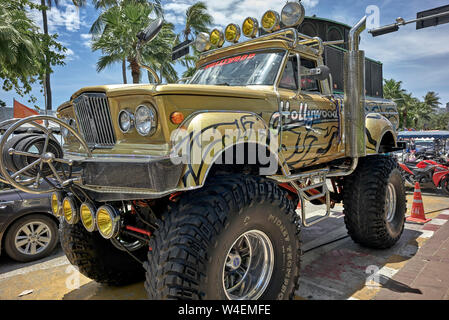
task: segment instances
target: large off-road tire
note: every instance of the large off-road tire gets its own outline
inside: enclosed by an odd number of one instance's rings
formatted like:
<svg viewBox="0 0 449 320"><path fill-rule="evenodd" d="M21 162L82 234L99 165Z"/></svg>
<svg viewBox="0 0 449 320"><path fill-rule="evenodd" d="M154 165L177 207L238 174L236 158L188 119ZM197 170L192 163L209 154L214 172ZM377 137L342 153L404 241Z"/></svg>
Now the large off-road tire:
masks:
<svg viewBox="0 0 449 320"><path fill-rule="evenodd" d="M143 280L145 272L142 266L126 252L117 249L110 240L103 239L98 232L90 233L79 223L74 225L70 225L63 221L60 224L60 239L61 245L70 263L79 268L79 272L89 278L97 282L113 286L121 286L137 282ZM132 253L142 261L145 260L148 247L144 247Z"/></svg>
<svg viewBox="0 0 449 320"><path fill-rule="evenodd" d="M202 189L185 194L176 205L165 214L160 226L151 241L152 250L148 254L148 263L144 264L147 271L145 286L150 299L160 300L165 299L222 300L240 298L268 300L292 298L298 285L300 256L299 225L294 205L274 182L263 178L246 175L222 175L209 178L207 183ZM251 278L261 280L258 287L247 281L246 289L255 287L253 292L237 291L243 287L238 285L241 280L246 281ZM237 290L226 291L235 285ZM244 270L250 270L245 276Z"/></svg>
<svg viewBox="0 0 449 320"><path fill-rule="evenodd" d="M406 207L406 197L403 179L397 163L392 157L384 156L372 156L360 159L359 165L354 173L344 179L344 184L343 188L345 223L349 234L354 241L359 244L368 247L378 249L384 249L392 247L400 238L404 230Z"/></svg>

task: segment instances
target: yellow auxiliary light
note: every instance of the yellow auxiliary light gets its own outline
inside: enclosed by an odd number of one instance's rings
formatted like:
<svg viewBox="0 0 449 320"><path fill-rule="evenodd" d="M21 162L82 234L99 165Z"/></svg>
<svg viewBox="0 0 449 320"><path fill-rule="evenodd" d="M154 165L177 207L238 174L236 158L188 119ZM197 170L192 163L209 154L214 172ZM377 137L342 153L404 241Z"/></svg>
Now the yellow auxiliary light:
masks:
<svg viewBox="0 0 449 320"><path fill-rule="evenodd" d="M281 15L281 20L284 26L287 27L292 27L300 25L303 21L305 16L305 10L302 4L298 2L288 2L284 7L282 10Z"/></svg>
<svg viewBox="0 0 449 320"><path fill-rule="evenodd" d="M92 232L96 230L95 215L96 212L94 206L89 203L83 203L80 208L80 217L83 225L88 232Z"/></svg>
<svg viewBox="0 0 449 320"><path fill-rule="evenodd" d="M52 212L54 216L59 217L62 215L62 203L60 194L54 192L51 197L51 204Z"/></svg>
<svg viewBox="0 0 449 320"><path fill-rule="evenodd" d="M226 27L225 32L225 37L227 41L233 43L237 43L239 40L241 35L241 31L239 26L235 24L230 24Z"/></svg>
<svg viewBox="0 0 449 320"><path fill-rule="evenodd" d="M62 207L65 220L67 223L73 225L79 222L80 217L79 216L78 210L76 206L75 201L72 197L66 197L63 201Z"/></svg>
<svg viewBox="0 0 449 320"><path fill-rule="evenodd" d="M118 235L119 231L120 218L118 214L114 208L108 205L100 207L97 211L96 218L96 223L98 230L102 236L106 239L110 239L115 237Z"/></svg>
<svg viewBox="0 0 449 320"><path fill-rule="evenodd" d="M219 48L223 46L225 39L224 41L224 37L223 32L217 29L214 29L210 34L210 41L212 45Z"/></svg>
<svg viewBox="0 0 449 320"><path fill-rule="evenodd" d="M211 47L210 39L210 35L208 33L202 32L203 33L199 33L194 43L196 50L200 52L208 51Z"/></svg>
<svg viewBox="0 0 449 320"><path fill-rule="evenodd" d="M245 19L242 26L243 34L248 38L255 38L258 34L259 28L259 24L256 18L249 17Z"/></svg>
<svg viewBox="0 0 449 320"><path fill-rule="evenodd" d="M270 10L266 12L265 12L262 18L262 27L265 32L269 32L270 33L276 31L280 29L280 17L279 15L276 11Z"/></svg>

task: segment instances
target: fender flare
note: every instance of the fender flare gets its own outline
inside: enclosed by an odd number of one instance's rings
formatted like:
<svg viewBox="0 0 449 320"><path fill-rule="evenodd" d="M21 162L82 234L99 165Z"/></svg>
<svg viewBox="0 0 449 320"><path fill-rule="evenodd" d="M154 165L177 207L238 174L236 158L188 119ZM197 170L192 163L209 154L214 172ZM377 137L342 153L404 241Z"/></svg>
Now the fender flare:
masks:
<svg viewBox="0 0 449 320"><path fill-rule="evenodd" d="M365 126L366 124L366 148L368 154L378 154L383 139L387 134L391 134L393 138L394 146L397 146L397 135L393 125L390 120L385 117L379 113L371 113L366 116Z"/></svg>
<svg viewBox="0 0 449 320"><path fill-rule="evenodd" d="M178 187L183 189L188 188L197 188L203 186L211 168L224 153L231 148L246 144L253 145L268 149L270 153L270 162L273 155L277 165L276 170L280 167L284 170L287 168L286 162L278 152L278 134L277 130L271 129L260 115L252 112L241 112L222 110L216 111L200 111L192 114L184 120L179 129L174 131L171 136L172 152L178 156L185 165Z"/></svg>

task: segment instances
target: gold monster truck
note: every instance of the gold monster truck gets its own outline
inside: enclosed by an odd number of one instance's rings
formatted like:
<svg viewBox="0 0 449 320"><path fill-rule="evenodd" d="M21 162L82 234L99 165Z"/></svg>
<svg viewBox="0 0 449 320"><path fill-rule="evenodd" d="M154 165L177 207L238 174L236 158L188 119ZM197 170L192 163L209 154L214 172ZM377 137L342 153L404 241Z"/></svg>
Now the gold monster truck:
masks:
<svg viewBox="0 0 449 320"><path fill-rule="evenodd" d="M145 279L145 287L151 299L287 299L293 297L300 273L300 225L307 227L329 217L330 209L337 203L343 202L347 229L353 240L362 245L374 248L388 248L395 244L402 234L406 209L403 182L395 161L385 153L399 149L396 139L398 116L395 104L381 98L365 97L365 54L358 49L360 33L365 29L365 18L350 30L341 41L327 41L298 32L304 17L304 9L300 3L289 1L280 14L270 10L262 16L260 28L257 19L247 18L241 27L231 23L224 32L215 29L209 34L200 34L193 44L202 53L196 74L184 84L157 84L101 86L81 89L57 110L57 117L37 116L21 120L11 120L0 144L2 151L0 166L3 180L24 191L32 193L53 192L52 207L54 214L60 217L60 237L62 246L69 260L81 273L98 282L113 285L122 285ZM344 75L332 74L322 59L326 46L348 45L344 51ZM312 221L306 218L306 201L325 206L326 215ZM139 35L140 45L155 38L163 23L160 18ZM39 130L14 136L15 129L30 124ZM336 94L334 81L339 75L344 81L344 91ZM61 127L61 138L53 133L51 124ZM248 41L238 42L241 33L247 37ZM50 190L42 187L43 180L50 184ZM222 47L226 39L231 45Z"/></svg>

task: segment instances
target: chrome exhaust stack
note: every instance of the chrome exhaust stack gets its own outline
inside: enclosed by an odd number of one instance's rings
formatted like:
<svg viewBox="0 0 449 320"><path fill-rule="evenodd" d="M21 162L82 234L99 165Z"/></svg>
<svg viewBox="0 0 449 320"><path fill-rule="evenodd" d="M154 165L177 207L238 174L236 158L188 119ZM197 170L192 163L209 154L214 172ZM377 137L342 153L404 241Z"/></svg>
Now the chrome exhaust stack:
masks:
<svg viewBox="0 0 449 320"><path fill-rule="evenodd" d="M366 149L365 102L365 55L364 51L359 50L360 35L366 28L366 21L367 17L365 16L349 31L349 51L344 53L344 112L346 157L357 158L366 156Z"/></svg>

